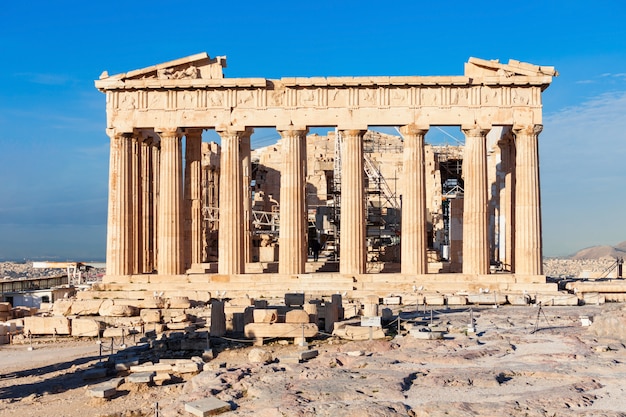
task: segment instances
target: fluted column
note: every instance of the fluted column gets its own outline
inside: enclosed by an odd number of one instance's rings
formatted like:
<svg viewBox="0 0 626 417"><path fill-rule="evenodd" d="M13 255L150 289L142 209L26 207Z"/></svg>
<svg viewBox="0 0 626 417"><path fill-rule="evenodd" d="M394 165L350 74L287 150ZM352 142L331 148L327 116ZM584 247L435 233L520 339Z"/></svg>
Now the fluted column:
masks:
<svg viewBox="0 0 626 417"><path fill-rule="evenodd" d="M244 225L244 236L243 240L244 256L244 263L248 263L252 262L252 207L250 183L251 181L251 151L250 136L242 136L240 141L242 172L242 194Z"/></svg>
<svg viewBox="0 0 626 417"><path fill-rule="evenodd" d="M365 130L343 130L341 132L343 139L341 151L341 178L340 247L340 274L361 274L365 272L366 254L365 229L365 216L363 170L363 145L362 141Z"/></svg>
<svg viewBox="0 0 626 417"><path fill-rule="evenodd" d="M141 145L142 141L136 131L131 138L131 177L132 199L132 206L133 254L132 273L135 274L143 273L143 225L142 216L143 212L142 171Z"/></svg>
<svg viewBox="0 0 626 417"><path fill-rule="evenodd" d="M515 266L514 273L522 275L543 275L542 254L542 236L540 188L538 142L538 135L542 129L543 125L531 125L529 126L514 127L516 152L515 174L516 178L515 193L515 223L516 227L515 242Z"/></svg>
<svg viewBox="0 0 626 417"><path fill-rule="evenodd" d="M426 212L426 195L424 149L424 137L429 128L421 128L413 124L401 127L400 132L404 139L403 164L403 178L404 184L402 204L401 263L401 272L407 275L427 274L427 235Z"/></svg>
<svg viewBox="0 0 626 417"><path fill-rule="evenodd" d="M185 268L189 268L194 265L202 262L202 216L201 185L202 133L202 129L186 129L185 136L185 187L184 191L185 213Z"/></svg>
<svg viewBox="0 0 626 417"><path fill-rule="evenodd" d="M511 132L497 144L500 148L501 158L501 164L504 177L503 182L503 187L500 191L499 208L500 213L499 234L500 260L505 271L511 271L514 264L514 249L515 229L514 225L515 211L515 183L514 179L515 175L515 152L514 141Z"/></svg>
<svg viewBox="0 0 626 417"><path fill-rule="evenodd" d="M463 161L464 189L463 230L463 274L489 274L488 202L486 144L486 136L490 129L486 129L475 126L461 128L466 137Z"/></svg>
<svg viewBox="0 0 626 417"><path fill-rule="evenodd" d="M157 140L152 147L152 170L153 174L152 193L153 206L152 209L152 220L153 232L152 236L153 240L152 246L153 250L152 262L153 270L158 267L159 235L159 216L160 182L160 171L161 149L161 145L160 140Z"/></svg>
<svg viewBox="0 0 626 417"><path fill-rule="evenodd" d="M242 137L248 137L253 133L252 129L239 130L231 129L217 131L221 137L220 176L219 199L218 264L218 273L223 274L240 274L245 272L244 256L243 249L244 221L242 187L243 180L240 147L240 141Z"/></svg>
<svg viewBox="0 0 626 417"><path fill-rule="evenodd" d="M291 128L279 130L282 140L283 163L281 172L280 189L280 218L279 241L279 274L301 274L305 272L305 265L307 257L307 223L306 200L306 139L307 129L298 129Z"/></svg>
<svg viewBox="0 0 626 417"><path fill-rule="evenodd" d="M158 275L175 275L184 273L183 244L183 185L181 133L177 128L158 130L161 140L160 185L158 221L159 236L158 245Z"/></svg>
<svg viewBox="0 0 626 417"><path fill-rule="evenodd" d="M142 204L142 212L141 216L142 226L142 257L141 272L148 273L154 271L154 264L153 260L154 254L154 248L153 244L154 234L154 217L153 182L154 178L153 173L153 156L152 141L149 139L141 142L141 152Z"/></svg>
<svg viewBox="0 0 626 417"><path fill-rule="evenodd" d="M107 275L112 276L128 275L132 273L133 255L133 240L132 216L131 167L132 137L130 133L116 132L112 129L108 129L107 133L110 137L109 195L108 202L107 248L106 267Z"/></svg>

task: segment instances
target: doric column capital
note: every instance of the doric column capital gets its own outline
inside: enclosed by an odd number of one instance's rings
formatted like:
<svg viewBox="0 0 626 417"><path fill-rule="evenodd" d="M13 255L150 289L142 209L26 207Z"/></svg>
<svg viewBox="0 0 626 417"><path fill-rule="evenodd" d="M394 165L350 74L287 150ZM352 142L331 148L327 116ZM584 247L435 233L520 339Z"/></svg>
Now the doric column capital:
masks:
<svg viewBox="0 0 626 417"><path fill-rule="evenodd" d="M294 135L301 136L305 136L309 131L308 127L304 126L296 126L290 125L288 126L276 126L276 129L282 137Z"/></svg>
<svg viewBox="0 0 626 417"><path fill-rule="evenodd" d="M351 136L349 137L359 136L363 136L367 131L367 129L339 129L341 133L345 136Z"/></svg>
<svg viewBox="0 0 626 417"><path fill-rule="evenodd" d="M543 129L543 125L539 124L536 124L532 125L514 125L512 130L516 136L523 135L531 136L538 135Z"/></svg>
<svg viewBox="0 0 626 417"><path fill-rule="evenodd" d="M491 129L491 126L481 126L474 124L476 125L463 125L462 124L461 129L466 136L473 137L483 137L487 135Z"/></svg>
<svg viewBox="0 0 626 417"><path fill-rule="evenodd" d="M162 138L166 137L170 138L174 138L174 137L178 138L182 137L183 133L181 129L174 127L158 127L160 128L155 128L155 132Z"/></svg>
<svg viewBox="0 0 626 417"><path fill-rule="evenodd" d="M243 137L247 137L251 136L254 131L254 129L250 127L232 126L227 126L223 125L221 126L217 126L215 130L221 136L227 135L232 136Z"/></svg>
<svg viewBox="0 0 626 417"><path fill-rule="evenodd" d="M419 125L412 123L411 124L405 125L400 127L400 131L401 135L405 136L412 135L425 135L428 131L430 127L431 126L425 125Z"/></svg>
<svg viewBox="0 0 626 417"><path fill-rule="evenodd" d="M129 139L133 137L133 132L126 132L117 130L113 128L107 128L106 131L107 135L112 139L117 138L115 139L119 139L124 138Z"/></svg>

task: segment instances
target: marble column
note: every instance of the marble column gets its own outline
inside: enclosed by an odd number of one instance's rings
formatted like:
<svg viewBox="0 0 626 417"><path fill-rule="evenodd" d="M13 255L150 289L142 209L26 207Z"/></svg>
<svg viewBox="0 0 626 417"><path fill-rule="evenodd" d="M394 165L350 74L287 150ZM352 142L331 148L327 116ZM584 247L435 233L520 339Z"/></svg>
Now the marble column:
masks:
<svg viewBox="0 0 626 417"><path fill-rule="evenodd" d="M538 135L542 129L543 125L531 125L529 126L515 126L513 130L515 135L516 156L515 163L515 222L516 226L515 243L515 264L514 273L521 275L543 275L542 254L542 234L539 165L538 144Z"/></svg>
<svg viewBox="0 0 626 417"><path fill-rule="evenodd" d="M152 147L152 170L153 174L152 191L152 198L153 202L152 213L152 227L153 231L152 235L153 241L152 245L153 251L152 263L153 271L158 267L159 235L159 210L160 188L160 171L161 149L161 145L160 138L157 137Z"/></svg>
<svg viewBox="0 0 626 417"><path fill-rule="evenodd" d="M243 195L242 188L243 177L240 147L241 137L248 137L253 133L252 129L239 130L231 128L231 129L218 130L221 140L220 171L219 204L218 259L218 273L223 274L241 274L245 272L245 262L243 249L244 233Z"/></svg>
<svg viewBox="0 0 626 417"><path fill-rule="evenodd" d="M427 229L426 206L425 164L424 155L424 137L428 129L411 124L400 128L400 132L404 139L403 164L403 178L404 184L402 202L401 257L401 273L413 275L427 274Z"/></svg>
<svg viewBox="0 0 626 417"><path fill-rule="evenodd" d="M185 268L189 268L202 262L202 218L201 181L202 169L201 165L202 153L202 129L186 129L185 134L185 187L184 191L185 213Z"/></svg>
<svg viewBox="0 0 626 417"><path fill-rule="evenodd" d="M177 275L184 273L183 242L183 181L181 132L175 128L157 130L161 139L160 184L158 220L158 275Z"/></svg>
<svg viewBox="0 0 626 417"><path fill-rule="evenodd" d="M308 131L306 128L298 129L292 127L278 130L282 138L282 147L283 161L280 179L280 218L279 241L279 274L301 274L305 272L305 265L307 258L307 217L306 194L306 135Z"/></svg>
<svg viewBox="0 0 626 417"><path fill-rule="evenodd" d="M502 264L503 270L511 272L514 264L514 249L515 229L514 225L515 211L515 151L514 140L510 132L500 140L498 144L500 149L501 161L500 161L503 178L503 186L500 191L499 204L499 259Z"/></svg>
<svg viewBox="0 0 626 417"><path fill-rule="evenodd" d="M141 152L142 204L142 212L141 216L142 224L142 238L143 246L141 269L143 273L150 273L155 269L154 258L154 217L153 182L154 178L153 167L153 158L152 139L149 138L141 142Z"/></svg>
<svg viewBox="0 0 626 417"><path fill-rule="evenodd" d="M340 243L340 274L360 274L365 273L366 255L365 226L365 212L363 170L363 136L366 130L343 130L339 132L343 138L341 153L341 174Z"/></svg>
<svg viewBox="0 0 626 417"><path fill-rule="evenodd" d="M131 137L131 171L132 203L132 219L133 241L133 259L132 270L133 274L143 273L143 222L142 218L143 210L142 172L141 168L142 164L141 151L142 141L137 131Z"/></svg>
<svg viewBox="0 0 626 417"><path fill-rule="evenodd" d="M116 132L112 129L107 129L107 133L110 137L109 195L108 204L107 246L106 269L108 276L130 275L132 273L133 257L132 200L131 156L132 148L132 133Z"/></svg>
<svg viewBox="0 0 626 417"><path fill-rule="evenodd" d="M240 143L241 155L240 153L242 168L242 192L244 231L243 245L244 255L244 263L248 263L252 262L252 207L250 183L251 183L251 151L250 136L242 136Z"/></svg>
<svg viewBox="0 0 626 417"><path fill-rule="evenodd" d="M466 137L463 164L464 189L463 226L463 263L462 270L464 274L488 274L490 263L489 255L488 200L487 167L486 142L486 136L490 129L486 129L475 126L461 127Z"/></svg>

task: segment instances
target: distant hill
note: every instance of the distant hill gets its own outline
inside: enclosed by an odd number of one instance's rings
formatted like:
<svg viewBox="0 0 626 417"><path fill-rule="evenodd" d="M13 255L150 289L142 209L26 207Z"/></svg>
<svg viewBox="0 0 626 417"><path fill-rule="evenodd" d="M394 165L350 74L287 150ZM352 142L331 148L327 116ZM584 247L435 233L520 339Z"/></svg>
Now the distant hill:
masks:
<svg viewBox="0 0 626 417"><path fill-rule="evenodd" d="M626 258L626 240L614 246L603 245L599 246L595 246L583 249L573 254L570 258L575 260L588 259L599 259L604 257L619 258Z"/></svg>

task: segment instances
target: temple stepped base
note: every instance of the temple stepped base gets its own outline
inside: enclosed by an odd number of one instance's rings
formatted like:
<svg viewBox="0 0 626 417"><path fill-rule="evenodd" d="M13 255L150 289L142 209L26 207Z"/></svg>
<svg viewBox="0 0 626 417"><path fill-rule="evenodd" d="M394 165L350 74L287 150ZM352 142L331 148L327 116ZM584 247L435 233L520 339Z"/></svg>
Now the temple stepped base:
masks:
<svg viewBox="0 0 626 417"><path fill-rule="evenodd" d="M77 294L80 299L97 298L148 299L157 295L164 297L186 296L193 300L205 302L213 298L233 298L246 297L258 299L267 298L282 298L285 293L303 293L311 297L329 297L334 294L344 294L348 298L358 299L370 295L385 297L397 295L416 299L417 294L440 294L444 295L471 294L486 292L505 294L521 294L558 293L557 283L545 283L545 276L516 276L512 274L469 275L459 274L429 274L416 276L396 274L373 274L345 275L334 273L318 273L296 275L262 274L218 275L219 274L156 275L106 276L103 283L95 284L91 291L84 291Z"/></svg>

